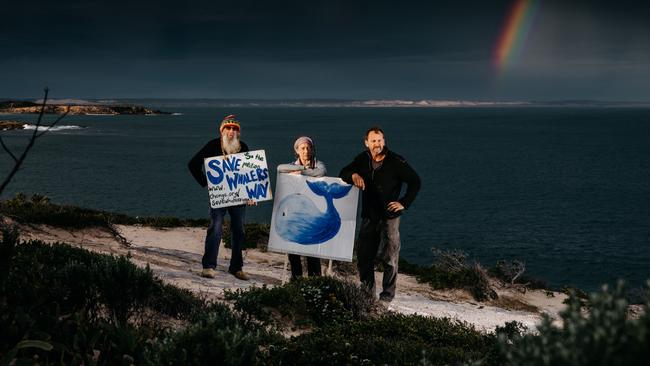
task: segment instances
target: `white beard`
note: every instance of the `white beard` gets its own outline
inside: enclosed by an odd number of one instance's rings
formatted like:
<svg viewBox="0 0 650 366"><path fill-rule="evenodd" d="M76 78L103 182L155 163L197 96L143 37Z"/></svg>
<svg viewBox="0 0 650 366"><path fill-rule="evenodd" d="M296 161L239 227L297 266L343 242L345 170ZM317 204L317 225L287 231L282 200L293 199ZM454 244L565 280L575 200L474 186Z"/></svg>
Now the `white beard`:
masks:
<svg viewBox="0 0 650 366"><path fill-rule="evenodd" d="M221 140L223 152L228 155L237 153L241 150L241 146L239 138L239 134L236 134L232 139L228 139L228 137L223 135Z"/></svg>

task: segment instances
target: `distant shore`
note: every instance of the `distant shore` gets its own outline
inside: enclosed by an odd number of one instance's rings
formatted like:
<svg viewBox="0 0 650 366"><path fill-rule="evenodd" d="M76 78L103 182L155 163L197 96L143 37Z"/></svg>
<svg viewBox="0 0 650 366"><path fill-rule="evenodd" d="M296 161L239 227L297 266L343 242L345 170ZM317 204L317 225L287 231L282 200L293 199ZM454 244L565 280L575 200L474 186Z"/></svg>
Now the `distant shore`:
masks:
<svg viewBox="0 0 650 366"><path fill-rule="evenodd" d="M118 105L96 104L85 104L81 105L75 104L47 104L44 109L44 113L49 114L63 114L67 112L71 115L169 115L173 113L167 112L151 109L137 105ZM0 113L9 114L37 114L41 112L42 104L26 101L0 101Z"/></svg>
<svg viewBox="0 0 650 366"><path fill-rule="evenodd" d="M0 120L0 130L11 130L24 129L24 124L25 123L16 121L8 120Z"/></svg>

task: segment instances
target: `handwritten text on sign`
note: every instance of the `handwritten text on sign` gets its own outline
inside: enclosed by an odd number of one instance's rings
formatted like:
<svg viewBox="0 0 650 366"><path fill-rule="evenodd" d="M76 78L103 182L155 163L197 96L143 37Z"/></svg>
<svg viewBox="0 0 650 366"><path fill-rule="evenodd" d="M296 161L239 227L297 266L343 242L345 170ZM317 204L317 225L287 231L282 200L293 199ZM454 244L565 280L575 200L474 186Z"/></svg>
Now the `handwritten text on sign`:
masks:
<svg viewBox="0 0 650 366"><path fill-rule="evenodd" d="M246 203L248 200L261 201L272 200L272 195L270 190L268 169L264 149L242 153L206 158L204 162L208 185L210 204L211 208L227 207Z"/></svg>

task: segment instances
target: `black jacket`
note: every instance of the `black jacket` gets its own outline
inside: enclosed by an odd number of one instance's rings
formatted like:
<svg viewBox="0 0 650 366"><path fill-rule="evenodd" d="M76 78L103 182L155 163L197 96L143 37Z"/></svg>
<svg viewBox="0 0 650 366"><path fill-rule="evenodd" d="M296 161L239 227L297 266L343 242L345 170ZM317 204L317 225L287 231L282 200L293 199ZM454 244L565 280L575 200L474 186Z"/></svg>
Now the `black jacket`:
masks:
<svg viewBox="0 0 650 366"><path fill-rule="evenodd" d="M196 181L203 187L207 186L207 178L204 169L204 159L210 157L225 155L221 147L221 137L211 140L200 150L192 157L188 164L189 169ZM241 147L240 153L249 151L248 146L242 141L240 141Z"/></svg>
<svg viewBox="0 0 650 366"><path fill-rule="evenodd" d="M365 183L365 188L362 194L362 210L361 217L366 218L390 218L399 216L401 212L394 213L387 211L387 204L393 201L399 201L406 209L412 204L420 188L421 183L418 175L403 157L388 150L381 166L373 172L370 153L366 151L356 156L352 162L341 170L339 177L348 183L353 184L352 176L355 172L362 177ZM402 183L407 183L407 188L404 196L400 198Z"/></svg>

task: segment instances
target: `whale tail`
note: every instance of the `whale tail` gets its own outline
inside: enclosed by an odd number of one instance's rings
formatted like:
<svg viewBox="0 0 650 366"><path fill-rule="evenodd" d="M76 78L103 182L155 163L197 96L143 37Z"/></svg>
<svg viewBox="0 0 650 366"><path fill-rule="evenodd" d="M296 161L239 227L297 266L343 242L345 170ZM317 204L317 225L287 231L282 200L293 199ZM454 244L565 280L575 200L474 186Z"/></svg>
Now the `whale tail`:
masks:
<svg viewBox="0 0 650 366"><path fill-rule="evenodd" d="M345 185L337 183L333 183L329 184L323 181L306 181L309 188L317 195L325 197L331 197L334 199L345 197L351 189L353 185Z"/></svg>

